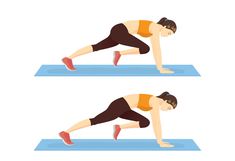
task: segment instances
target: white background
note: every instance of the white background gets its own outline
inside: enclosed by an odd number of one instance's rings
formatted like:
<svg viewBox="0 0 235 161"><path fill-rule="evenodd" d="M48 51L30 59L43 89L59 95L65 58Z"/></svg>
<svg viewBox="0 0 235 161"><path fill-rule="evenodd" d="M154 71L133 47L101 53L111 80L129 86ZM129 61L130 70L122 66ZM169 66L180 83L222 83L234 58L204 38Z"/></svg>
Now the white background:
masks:
<svg viewBox="0 0 235 161"><path fill-rule="evenodd" d="M60 1L45 0L37 1L27 0L15 1L0 1L0 72L1 76L0 91L0 127L1 133L0 154L1 160L69 161L70 160L134 160L138 161L147 160L178 160L182 161L197 160L203 161L216 159L220 160L235 159L233 154L234 144L234 80L234 38L235 34L234 9L233 0L211 1L200 0L194 1L180 0L176 1L136 0L112 0ZM58 138L58 132L66 129L78 121L91 117L106 109L110 102L119 97L134 93L150 93L158 95L164 91L168 91L177 97L179 103L177 109L169 112L162 112L163 138L185 138L194 139L203 151L197 152L66 152L35 152L34 149L42 138ZM61 58L69 55L81 47L98 42L107 36L112 26L118 23L128 20L146 19L157 21L164 16L177 22L178 29L175 35L168 38L162 38L161 44L164 64L193 64L200 73L202 77L87 77L33 77L36 72L42 64L61 64ZM118 119L112 122L77 131L71 134L71 138L112 138L112 124L126 122ZM116 49L121 50L127 47L118 46L111 49L101 51L80 57L74 60L74 64L112 64L112 52ZM130 129L122 132L119 138L155 138L151 127L144 129ZM147 55L122 57L119 64L154 64L151 52ZM149 43L148 39L144 39L145 43ZM144 115L149 117L149 113Z"/></svg>

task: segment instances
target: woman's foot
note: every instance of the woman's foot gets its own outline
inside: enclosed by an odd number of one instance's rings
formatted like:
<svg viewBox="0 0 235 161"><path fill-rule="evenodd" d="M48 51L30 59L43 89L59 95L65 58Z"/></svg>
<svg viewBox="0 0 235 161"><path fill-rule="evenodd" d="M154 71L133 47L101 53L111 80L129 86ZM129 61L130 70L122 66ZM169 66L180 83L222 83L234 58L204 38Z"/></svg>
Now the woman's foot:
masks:
<svg viewBox="0 0 235 161"><path fill-rule="evenodd" d="M62 61L65 65L68 70L75 71L76 69L74 66L72 62L72 59L68 58L69 57L64 57L62 60Z"/></svg>
<svg viewBox="0 0 235 161"><path fill-rule="evenodd" d="M114 57L113 62L116 67L117 65L119 60L121 56L121 55L119 51L115 51L114 53Z"/></svg>
<svg viewBox="0 0 235 161"><path fill-rule="evenodd" d="M113 136L116 141L121 130L120 126L118 125L114 125L114 131Z"/></svg>
<svg viewBox="0 0 235 161"><path fill-rule="evenodd" d="M63 131L59 133L59 135L62 139L65 144L67 145L71 145L75 144L71 141L69 133L68 133L64 131Z"/></svg>

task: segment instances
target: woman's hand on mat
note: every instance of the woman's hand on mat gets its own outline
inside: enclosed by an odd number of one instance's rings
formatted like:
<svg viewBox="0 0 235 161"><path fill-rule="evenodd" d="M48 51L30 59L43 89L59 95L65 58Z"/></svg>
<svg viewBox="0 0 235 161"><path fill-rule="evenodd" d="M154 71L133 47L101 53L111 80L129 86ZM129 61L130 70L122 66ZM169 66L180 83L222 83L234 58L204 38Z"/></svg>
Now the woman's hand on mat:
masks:
<svg viewBox="0 0 235 161"><path fill-rule="evenodd" d="M171 70L166 68L161 68L159 69L160 73L165 74L171 74L175 72Z"/></svg>
<svg viewBox="0 0 235 161"><path fill-rule="evenodd" d="M171 144L166 142L159 142L157 143L161 146L160 147L170 148L175 146Z"/></svg>

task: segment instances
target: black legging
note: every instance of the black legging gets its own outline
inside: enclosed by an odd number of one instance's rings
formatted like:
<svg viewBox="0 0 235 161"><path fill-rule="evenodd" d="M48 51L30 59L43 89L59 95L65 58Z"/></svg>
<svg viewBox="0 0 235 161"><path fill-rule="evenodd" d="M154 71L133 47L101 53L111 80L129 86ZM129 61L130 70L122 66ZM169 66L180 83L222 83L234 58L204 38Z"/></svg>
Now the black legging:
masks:
<svg viewBox="0 0 235 161"><path fill-rule="evenodd" d="M138 121L141 128L147 127L149 124L150 123L148 119L143 116L139 114L134 111L131 110L128 104L125 100L124 98L120 98L112 102L106 110L95 117L90 119L91 123L91 125L94 125L106 122L111 121L119 117L120 118L121 118L134 121Z"/></svg>
<svg viewBox="0 0 235 161"><path fill-rule="evenodd" d="M110 34L107 38L96 44L92 45L93 51L96 51L108 48L113 47L119 44L125 45L133 47L139 48L139 50L140 54L144 54L148 52L149 52L150 49L149 46L137 38L130 34L129 33L127 29L124 24L116 24L111 30Z"/></svg>

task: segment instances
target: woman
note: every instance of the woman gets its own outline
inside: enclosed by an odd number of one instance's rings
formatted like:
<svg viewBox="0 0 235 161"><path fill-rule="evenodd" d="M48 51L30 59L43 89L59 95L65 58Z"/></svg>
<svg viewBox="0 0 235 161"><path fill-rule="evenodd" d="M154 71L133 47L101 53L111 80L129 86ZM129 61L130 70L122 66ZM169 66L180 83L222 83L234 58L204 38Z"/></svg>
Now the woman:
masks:
<svg viewBox="0 0 235 161"><path fill-rule="evenodd" d="M160 47L160 36L167 36L171 35L175 33L177 28L175 22L164 17L157 24L151 21L145 20L137 20L129 21L115 25L111 30L110 34L107 38L96 44L87 46L80 49L68 57L64 57L62 60L66 67L70 70L76 70L72 62L72 59L78 56L82 55L96 51L113 47L119 44L126 45L134 48L122 51L114 51L114 58L113 62L115 66L117 65L119 60L122 55L133 54L144 54L148 53L150 49L148 45L134 36L132 35L137 34L141 36L150 38L151 43L154 57L157 69L162 73L173 73L173 71L162 67L162 59Z"/></svg>
<svg viewBox="0 0 235 161"><path fill-rule="evenodd" d="M161 147L173 147L173 145L162 141L162 133L160 121L160 109L164 111L175 109L177 105L177 101L176 97L172 95L167 92L163 92L160 96L155 96L147 94L137 94L129 95L120 98L112 102L106 110L95 117L90 119L83 120L74 125L70 128L68 130L60 132L59 135L63 140L66 145L72 145L73 143L70 138L70 133L76 130L94 125L106 122L111 121L119 117L123 119L132 120L133 122L127 124L119 125L114 125L114 134L113 136L116 141L119 134L123 129L132 128L144 128L148 126L150 122L148 119L134 111L133 110L134 108L138 108L143 111L150 112L152 120L153 127L157 142Z"/></svg>

